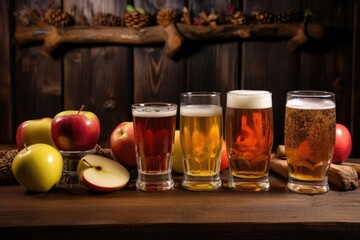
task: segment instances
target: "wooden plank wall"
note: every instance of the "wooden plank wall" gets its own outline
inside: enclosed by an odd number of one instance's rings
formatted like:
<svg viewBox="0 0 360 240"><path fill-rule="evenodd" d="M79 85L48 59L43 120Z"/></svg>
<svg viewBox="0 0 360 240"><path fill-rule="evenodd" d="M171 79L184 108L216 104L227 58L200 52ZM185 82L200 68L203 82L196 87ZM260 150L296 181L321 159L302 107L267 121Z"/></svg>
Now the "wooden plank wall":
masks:
<svg viewBox="0 0 360 240"><path fill-rule="evenodd" d="M360 129L357 124L360 120L360 114L355 107L360 105L360 74L359 70L360 56L357 49L360 45L359 27L360 5L357 0L320 0L316 1L302 0L212 0L208 1L196 0L182 0L168 1L164 0L130 1L106 0L102 1L92 0L42 0L38 1L20 0L0 0L0 23L2 35L0 41L0 86L0 144L13 144L16 127L22 122L31 118L52 117L58 112L66 109L78 109L81 104L85 104L87 109L94 112L99 116L102 125L100 145L108 146L109 136L116 125L123 121L131 120L131 104L135 102L162 101L179 103L179 93L186 91L218 91L222 93L222 105L226 106L226 92L233 89L266 89L273 93L275 139L274 146L283 143L284 104L287 91L298 89L321 89L335 92L337 104L337 121L351 128L354 144L352 156L360 158ZM314 13L310 21L322 23L327 29L325 39L320 43L311 43L304 50L289 53L286 48L287 41L239 41L216 43L186 43L185 48L178 59L170 59L164 55L162 46L97 45L69 45L63 46L50 56L41 55L41 45L16 46L11 43L15 26L13 14L25 5L47 9L50 3L59 5L69 13L74 3L91 21L92 13L101 12L109 12L123 17L127 2L154 13L160 9L168 7L180 9L191 4L191 9L196 15L200 10L219 11L232 4L247 12L262 10L276 13L291 9L302 9L309 8Z"/></svg>
<svg viewBox="0 0 360 240"><path fill-rule="evenodd" d="M10 16L12 7L11 6L10 1L0 1L0 30L1 34L0 41L0 103L0 143L10 142L14 142L13 127L13 116L12 112L13 108L12 95L12 67L12 55L13 53L11 45L11 36L12 32L11 25L12 25Z"/></svg>

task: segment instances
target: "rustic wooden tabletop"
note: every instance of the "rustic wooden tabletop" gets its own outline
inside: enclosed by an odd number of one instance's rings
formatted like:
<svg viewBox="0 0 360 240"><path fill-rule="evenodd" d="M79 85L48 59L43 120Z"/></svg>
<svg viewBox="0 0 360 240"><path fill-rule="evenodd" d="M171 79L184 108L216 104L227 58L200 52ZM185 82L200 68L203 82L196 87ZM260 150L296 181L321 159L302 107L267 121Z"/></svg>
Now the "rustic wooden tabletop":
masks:
<svg viewBox="0 0 360 240"><path fill-rule="evenodd" d="M270 181L271 185L270 190L266 192L238 192L225 188L212 192L192 192L184 190L179 187L181 177L176 175L176 186L173 191L163 192L140 192L135 190L134 180L121 190L105 194L95 193L85 189L69 190L55 188L48 193L40 194L29 194L22 186L0 186L0 233L1 239L59 239L69 238L78 239L98 239L102 238L135 239L234 239L234 237L244 239L280 239L284 238L297 239L309 238L314 239L358 239L360 235L360 190L342 191L332 190L325 194L312 196L293 193L286 190L286 179L272 173Z"/></svg>

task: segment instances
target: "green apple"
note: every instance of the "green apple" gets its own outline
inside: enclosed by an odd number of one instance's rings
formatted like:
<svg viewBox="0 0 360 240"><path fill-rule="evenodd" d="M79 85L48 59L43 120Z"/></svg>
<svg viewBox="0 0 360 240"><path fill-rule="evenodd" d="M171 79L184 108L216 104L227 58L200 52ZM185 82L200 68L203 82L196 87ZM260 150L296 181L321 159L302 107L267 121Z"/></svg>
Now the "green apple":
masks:
<svg viewBox="0 0 360 240"><path fill-rule="evenodd" d="M24 145L29 146L36 143L43 143L48 144L54 147L55 147L55 145L52 139L51 133L51 129L52 119L50 118L40 118L42 119L37 119L29 120L22 122L18 127L16 133L16 143L18 151L22 150L24 147Z"/></svg>
<svg viewBox="0 0 360 240"><path fill-rule="evenodd" d="M15 178L18 182L30 191L40 193L49 191L53 187L58 184L62 176L63 166L63 159L59 151L50 145L41 143L37 143L26 147L19 152L15 157L12 164L12 171Z"/></svg>
<svg viewBox="0 0 360 240"><path fill-rule="evenodd" d="M101 192L105 192L114 191L122 188L126 185L130 178L130 174L126 168L116 161L112 160L108 158L97 155L93 155L89 154L84 156L79 162L77 169L78 176L83 184L87 187L93 190Z"/></svg>

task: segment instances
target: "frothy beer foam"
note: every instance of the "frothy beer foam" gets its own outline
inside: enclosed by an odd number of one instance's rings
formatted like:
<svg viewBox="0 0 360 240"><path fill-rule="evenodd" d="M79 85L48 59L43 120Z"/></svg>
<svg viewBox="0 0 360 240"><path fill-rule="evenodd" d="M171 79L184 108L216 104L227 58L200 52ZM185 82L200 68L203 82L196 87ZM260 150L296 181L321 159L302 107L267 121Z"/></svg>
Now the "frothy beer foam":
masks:
<svg viewBox="0 0 360 240"><path fill-rule="evenodd" d="M184 116L199 117L206 117L213 116L222 115L222 108L221 106L213 105L189 105L185 106L181 106L180 111L180 115Z"/></svg>
<svg viewBox="0 0 360 240"><path fill-rule="evenodd" d="M271 93L267 91L253 90L235 90L227 93L227 107L238 109L264 109L271 108L272 106L272 95Z"/></svg>
<svg viewBox="0 0 360 240"><path fill-rule="evenodd" d="M150 107L140 107L133 110L133 116L138 117L153 117L151 118L160 117L168 117L176 115L177 111L177 109L176 108L168 107L169 106L163 107L152 107L148 106Z"/></svg>
<svg viewBox="0 0 360 240"><path fill-rule="evenodd" d="M297 109L309 110L324 109L331 109L335 107L335 103L331 100L327 99L311 98L308 98L304 99L292 99L287 101L286 106L287 107Z"/></svg>

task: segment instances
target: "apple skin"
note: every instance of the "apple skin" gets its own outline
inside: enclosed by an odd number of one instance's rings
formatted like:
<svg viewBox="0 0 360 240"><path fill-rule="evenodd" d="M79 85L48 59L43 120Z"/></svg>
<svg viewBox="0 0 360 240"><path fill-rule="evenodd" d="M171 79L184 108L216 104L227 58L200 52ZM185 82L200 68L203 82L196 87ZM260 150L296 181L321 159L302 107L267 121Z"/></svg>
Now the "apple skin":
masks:
<svg viewBox="0 0 360 240"><path fill-rule="evenodd" d="M52 139L51 132L51 127L52 119L50 118L40 118L42 119L37 119L29 120L22 122L18 127L16 131L16 143L18 151L21 151L24 147L25 145L29 146L36 143L43 143L48 144L54 147L56 147Z"/></svg>
<svg viewBox="0 0 360 240"><path fill-rule="evenodd" d="M100 135L100 123L98 117L94 113L87 111L71 110L67 110L59 113L53 118L51 128L51 134L54 142L56 146L59 150L68 151L83 151L90 150L94 148L98 142Z"/></svg>
<svg viewBox="0 0 360 240"><path fill-rule="evenodd" d="M135 142L134 135L133 122L125 121L119 124L112 132L110 139L110 146L114 155L119 163L127 167L136 167L137 165L136 161Z"/></svg>
<svg viewBox="0 0 360 240"><path fill-rule="evenodd" d="M177 173L183 174L184 170L183 169L183 156L181 146L180 136L180 132L179 130L175 130L174 143L173 157L172 166L172 170Z"/></svg>
<svg viewBox="0 0 360 240"><path fill-rule="evenodd" d="M352 138L350 133L348 129L344 125L337 123L336 126L336 132L335 139L334 152L332 160L332 163L340 163L346 161L350 155L352 148Z"/></svg>
<svg viewBox="0 0 360 240"><path fill-rule="evenodd" d="M220 172L224 171L225 170L229 167L229 163L228 156L226 148L226 142L227 141L223 140L222 145L221 157Z"/></svg>
<svg viewBox="0 0 360 240"><path fill-rule="evenodd" d="M100 192L108 192L118 190L122 188L126 185L130 178L130 174L126 168L116 161L101 156L95 155L86 155L80 160L77 168L77 172L82 184L91 189Z"/></svg>
<svg viewBox="0 0 360 240"><path fill-rule="evenodd" d="M184 173L183 166L183 156L181 147L180 134L180 130L176 130L175 133L174 144L173 159L172 170L177 173L182 174ZM226 144L225 140L223 140L222 145L221 155L220 172L224 171L225 170L229 167L228 155L227 154L226 148Z"/></svg>
<svg viewBox="0 0 360 240"><path fill-rule="evenodd" d="M15 178L20 184L30 191L33 192L43 193L49 191L53 187L58 184L62 176L63 166L63 160L62 156L57 149L47 144L39 143L28 146L20 151L15 157L12 164L12 171Z"/></svg>

